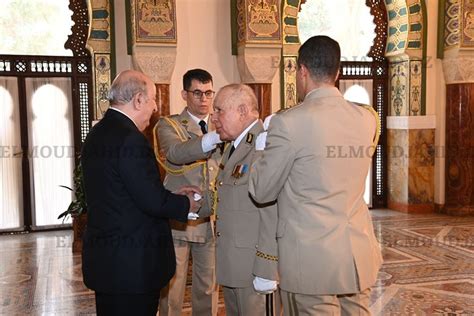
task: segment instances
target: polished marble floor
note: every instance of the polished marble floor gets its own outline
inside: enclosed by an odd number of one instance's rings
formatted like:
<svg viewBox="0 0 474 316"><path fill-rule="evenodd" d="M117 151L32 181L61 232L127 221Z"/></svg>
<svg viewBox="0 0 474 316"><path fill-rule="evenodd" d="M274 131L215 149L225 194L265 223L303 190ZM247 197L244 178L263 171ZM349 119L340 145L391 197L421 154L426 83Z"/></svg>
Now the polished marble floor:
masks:
<svg viewBox="0 0 474 316"><path fill-rule="evenodd" d="M377 237L382 246L385 263L379 274L378 281L372 290L371 309L374 315L438 315L447 316L474 315L474 217L451 217L437 214L421 215L411 215L385 210L373 210L372 214ZM80 255L73 255L71 251L72 231L57 231L15 235L0 235L0 315L95 315L94 296L82 283ZM188 293L182 315L190 315L189 293ZM219 312L220 316L225 314L221 298Z"/></svg>

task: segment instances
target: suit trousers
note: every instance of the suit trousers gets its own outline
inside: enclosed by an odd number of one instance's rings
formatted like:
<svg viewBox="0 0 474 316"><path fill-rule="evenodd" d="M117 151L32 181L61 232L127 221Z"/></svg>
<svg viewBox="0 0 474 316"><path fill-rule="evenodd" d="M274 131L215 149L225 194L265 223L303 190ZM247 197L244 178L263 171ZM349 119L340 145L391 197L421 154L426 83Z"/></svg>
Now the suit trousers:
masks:
<svg viewBox="0 0 474 316"><path fill-rule="evenodd" d="M95 292L96 302L96 311L98 316L127 316L132 315L155 316L158 310L159 298L159 293L129 294L113 294L99 293Z"/></svg>
<svg viewBox="0 0 474 316"><path fill-rule="evenodd" d="M242 288L235 288L223 286L223 290L226 312L226 316L265 316L265 295L259 294L254 290L253 286Z"/></svg>
<svg viewBox="0 0 474 316"><path fill-rule="evenodd" d="M292 316L297 315L312 315L329 315L356 316L367 316L371 315L369 308L369 298L371 289L369 288L359 293L342 295L310 295L287 292L288 291L281 290L281 295L284 311L284 315Z"/></svg>
<svg viewBox="0 0 474 316"><path fill-rule="evenodd" d="M215 277L215 240L213 239L205 243L198 243L174 239L174 244L176 256L176 272L169 285L161 291L161 299L159 311L159 316L179 316L181 314L185 291L190 252L193 260L192 270L192 287L191 291L192 309L192 315L199 316L213 316L217 315L218 292Z"/></svg>

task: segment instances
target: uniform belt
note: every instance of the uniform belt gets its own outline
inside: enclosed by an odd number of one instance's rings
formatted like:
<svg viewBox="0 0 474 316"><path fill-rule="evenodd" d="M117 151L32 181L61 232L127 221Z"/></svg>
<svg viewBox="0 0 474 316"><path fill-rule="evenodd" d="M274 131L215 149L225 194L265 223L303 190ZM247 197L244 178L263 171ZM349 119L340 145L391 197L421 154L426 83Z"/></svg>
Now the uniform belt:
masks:
<svg viewBox="0 0 474 316"><path fill-rule="evenodd" d="M209 216L207 217L199 218L196 220L188 220L188 225L190 224L194 225L194 224L196 225L207 222L210 222L210 218Z"/></svg>

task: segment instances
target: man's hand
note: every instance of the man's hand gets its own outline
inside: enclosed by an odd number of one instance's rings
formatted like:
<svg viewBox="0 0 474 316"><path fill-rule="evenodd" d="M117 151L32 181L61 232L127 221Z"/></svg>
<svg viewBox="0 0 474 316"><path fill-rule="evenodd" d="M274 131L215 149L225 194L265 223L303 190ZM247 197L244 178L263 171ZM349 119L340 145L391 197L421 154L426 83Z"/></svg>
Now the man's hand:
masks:
<svg viewBox="0 0 474 316"><path fill-rule="evenodd" d="M188 197L190 203L190 207L189 212L195 213L200 209L201 205L201 199L195 199L195 194L201 196L202 194L201 190L196 186L184 186L174 193L178 194L185 195Z"/></svg>
<svg viewBox="0 0 474 316"><path fill-rule="evenodd" d="M255 291L261 294L269 294L273 292L277 289L277 281L271 280L270 280L256 276L253 281L253 284Z"/></svg>

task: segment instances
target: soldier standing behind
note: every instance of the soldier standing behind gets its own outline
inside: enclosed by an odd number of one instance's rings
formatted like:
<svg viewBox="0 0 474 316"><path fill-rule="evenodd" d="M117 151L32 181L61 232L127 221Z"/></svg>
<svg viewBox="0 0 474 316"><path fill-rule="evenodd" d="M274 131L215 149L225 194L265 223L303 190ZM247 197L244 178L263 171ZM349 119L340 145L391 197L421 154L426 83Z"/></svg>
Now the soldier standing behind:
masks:
<svg viewBox="0 0 474 316"><path fill-rule="evenodd" d="M177 266L175 275L168 287L161 291L160 316L181 315L187 275L189 258L191 252L193 262L192 273L192 309L193 315L216 315L218 294L215 279L215 241L212 230L213 220L211 216L211 208L213 200L212 192L220 158L220 150L216 149L216 144L220 142L219 137L209 124L209 114L214 96L212 76L206 71L201 69L194 69L188 71L183 77L183 85L182 98L187 102L187 107L179 114L160 119L155 129L160 144L160 155L166 160L162 165L167 172L164 182L165 187L172 191L187 183L200 187L203 193L202 206L197 220L189 220L186 224L171 220L172 232L176 255Z"/></svg>

